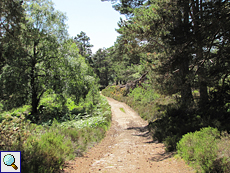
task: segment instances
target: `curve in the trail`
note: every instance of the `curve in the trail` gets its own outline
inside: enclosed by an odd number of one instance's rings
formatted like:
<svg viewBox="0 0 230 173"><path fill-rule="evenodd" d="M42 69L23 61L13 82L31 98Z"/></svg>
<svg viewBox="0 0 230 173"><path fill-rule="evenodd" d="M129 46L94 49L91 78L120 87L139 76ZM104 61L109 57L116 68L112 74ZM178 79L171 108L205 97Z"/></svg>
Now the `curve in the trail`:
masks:
<svg viewBox="0 0 230 173"><path fill-rule="evenodd" d="M147 122L140 118L140 116L128 106L125 103L119 102L111 98L106 98L111 106L112 114L112 124L110 129L107 133L105 138L96 146L92 148L82 157L76 158L74 161L68 162L68 166L63 172L84 173L92 173L96 172L111 173L171 173L189 173L194 172L191 168L186 165L183 161L174 159L170 153L165 153L164 146L162 143L158 143L152 140L147 128Z"/></svg>

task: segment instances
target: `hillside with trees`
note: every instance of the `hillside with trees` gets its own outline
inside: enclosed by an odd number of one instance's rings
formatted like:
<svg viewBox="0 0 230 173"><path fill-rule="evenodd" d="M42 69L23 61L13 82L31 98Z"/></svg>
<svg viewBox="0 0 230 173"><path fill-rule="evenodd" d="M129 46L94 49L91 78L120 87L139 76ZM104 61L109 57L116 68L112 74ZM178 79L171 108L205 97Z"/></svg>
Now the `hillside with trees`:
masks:
<svg viewBox="0 0 230 173"><path fill-rule="evenodd" d="M1 21L0 26L0 102L0 151L21 151L22 164L20 169L24 172L56 172L60 170L66 161L82 155L85 150L101 140L105 134L110 125L111 117L111 111L106 99L99 94L98 78L90 65L91 49L92 45L89 44L89 39L83 31L74 38L71 38L68 34L66 22L66 16L62 12L55 10L53 2L49 0L27 0L23 1L15 0L5 0L0 2Z"/></svg>

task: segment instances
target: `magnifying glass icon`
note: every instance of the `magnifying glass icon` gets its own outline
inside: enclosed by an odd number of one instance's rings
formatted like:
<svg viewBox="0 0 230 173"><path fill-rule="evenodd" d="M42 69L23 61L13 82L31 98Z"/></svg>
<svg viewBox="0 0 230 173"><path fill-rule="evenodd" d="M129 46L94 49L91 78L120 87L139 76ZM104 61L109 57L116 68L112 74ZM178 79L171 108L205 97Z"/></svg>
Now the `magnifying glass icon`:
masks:
<svg viewBox="0 0 230 173"><path fill-rule="evenodd" d="M8 166L12 166L16 171L18 168L14 163L15 163L15 159L13 155L9 154L8 154L4 156L3 160L4 164Z"/></svg>

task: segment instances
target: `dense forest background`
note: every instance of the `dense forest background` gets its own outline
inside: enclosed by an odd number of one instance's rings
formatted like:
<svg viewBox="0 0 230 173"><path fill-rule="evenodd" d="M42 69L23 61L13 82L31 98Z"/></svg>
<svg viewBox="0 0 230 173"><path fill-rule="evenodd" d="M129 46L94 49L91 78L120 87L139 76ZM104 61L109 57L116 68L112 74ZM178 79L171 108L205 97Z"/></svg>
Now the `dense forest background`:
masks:
<svg viewBox="0 0 230 173"><path fill-rule="evenodd" d="M230 37L230 2L221 0L202 1L198 0L123 0L111 2L115 10L126 16L126 20L120 19L117 31L120 35L112 47L99 49L94 55L91 50L90 37L83 31L72 38L69 37L66 24L66 16L61 12L54 9L54 4L49 0L2 0L0 4L0 94L1 150L21 150L24 158L30 158L22 161L23 169L28 172L45 171L52 172L62 167L67 155L69 159L80 155L88 146L102 138L110 124L111 116L108 104L103 96L98 93L100 89L104 95L126 102L137 111L143 118L149 121L149 129L155 139L166 144L167 151L183 151L181 155L189 149L183 150L187 143L180 140L185 140L182 136L190 132L194 132L205 127L213 127L208 130L203 130L204 136L200 135L194 136L202 142L195 146L193 152L202 145L206 146L205 140L217 146L217 138L222 139L215 130L227 134L230 130L230 79L229 75ZM230 169L230 150L228 144L223 150L224 154L228 151L229 155L219 158L207 155L208 151L203 148L201 153L206 153L199 162L206 166L202 167L205 172L223 169L223 171ZM60 152L52 150L52 145L60 146ZM213 160L206 164L205 160ZM49 162L42 161L48 158ZM12 134L16 136L11 139ZM45 140L48 136L49 140Z"/></svg>

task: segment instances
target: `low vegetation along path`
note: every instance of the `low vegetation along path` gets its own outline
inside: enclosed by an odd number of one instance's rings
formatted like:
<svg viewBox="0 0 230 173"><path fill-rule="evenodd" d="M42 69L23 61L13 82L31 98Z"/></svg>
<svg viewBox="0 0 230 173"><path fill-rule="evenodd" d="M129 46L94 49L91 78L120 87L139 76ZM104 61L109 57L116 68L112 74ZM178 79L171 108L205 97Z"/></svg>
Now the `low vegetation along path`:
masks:
<svg viewBox="0 0 230 173"><path fill-rule="evenodd" d="M107 98L112 110L112 124L110 129L107 133L105 138L96 146L90 149L83 157L79 157L72 161L68 163L68 167L63 172L80 173L92 173L96 172L111 173L154 173L187 173L194 172L191 168L186 165L182 160L177 160L170 154L165 153L164 146L162 143L158 143L152 139L148 132L147 125L148 123L140 118L140 116L128 106L111 98Z"/></svg>

